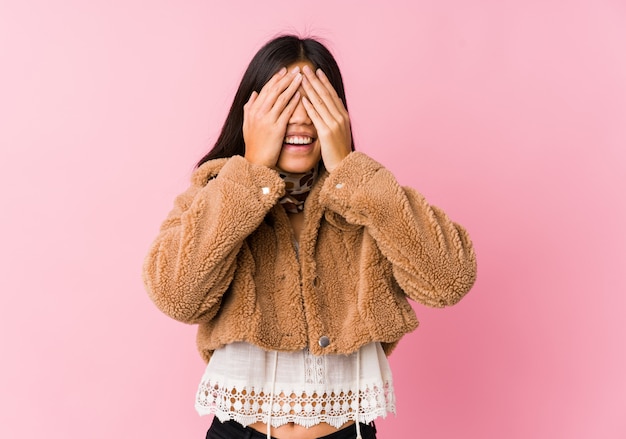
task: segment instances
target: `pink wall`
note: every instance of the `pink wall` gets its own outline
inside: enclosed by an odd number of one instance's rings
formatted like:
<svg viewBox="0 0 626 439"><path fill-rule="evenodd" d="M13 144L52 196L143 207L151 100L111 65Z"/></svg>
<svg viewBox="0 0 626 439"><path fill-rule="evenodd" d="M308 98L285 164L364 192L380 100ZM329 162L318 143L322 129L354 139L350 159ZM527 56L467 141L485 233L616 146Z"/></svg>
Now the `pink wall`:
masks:
<svg viewBox="0 0 626 439"><path fill-rule="evenodd" d="M479 280L470 295L456 307L439 311L416 306L422 327L405 339L391 358L398 392L398 415L379 423L382 438L626 438L626 370L624 194L626 127L626 6L610 0L473 1L465 0L264 2L153 1L3 0L0 4L0 121L2 216L0 299L2 350L0 381L0 437L5 438L187 438L202 438L210 420L194 414L193 395L204 366L195 351L194 329L167 319L149 301L139 278L143 257L175 195L185 188L192 166L216 137L243 69L263 42L280 30L310 31L328 39L344 72L358 148L369 153L469 228L479 256Z"/></svg>

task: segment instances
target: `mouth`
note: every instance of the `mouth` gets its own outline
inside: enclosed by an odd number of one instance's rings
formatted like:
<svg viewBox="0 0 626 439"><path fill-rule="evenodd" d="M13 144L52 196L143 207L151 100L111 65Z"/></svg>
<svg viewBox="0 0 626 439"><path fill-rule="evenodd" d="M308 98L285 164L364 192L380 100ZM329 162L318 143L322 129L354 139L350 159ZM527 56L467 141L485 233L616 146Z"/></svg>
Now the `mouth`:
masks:
<svg viewBox="0 0 626 439"><path fill-rule="evenodd" d="M283 142L285 145L302 146L307 146L313 144L316 139L312 137L303 135L289 135L284 138Z"/></svg>

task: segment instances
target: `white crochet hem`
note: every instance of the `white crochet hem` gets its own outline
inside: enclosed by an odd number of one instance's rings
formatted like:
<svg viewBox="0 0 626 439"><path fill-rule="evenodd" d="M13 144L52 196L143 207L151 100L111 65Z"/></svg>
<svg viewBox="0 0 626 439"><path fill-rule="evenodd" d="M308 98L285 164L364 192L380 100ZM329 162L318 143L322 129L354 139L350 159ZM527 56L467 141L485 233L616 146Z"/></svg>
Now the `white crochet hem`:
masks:
<svg viewBox="0 0 626 439"><path fill-rule="evenodd" d="M337 429L349 421L356 421L356 412L358 408L358 422L367 423L379 417L385 418L388 413L396 413L392 383L388 381L381 386L367 386L359 391L359 404L352 396L352 392L329 392L322 396L313 392L311 397L304 394L296 398L292 392L277 392L273 404L273 408L268 415L270 395L254 395L254 391L226 388L206 382L202 383L198 392L195 407L200 416L213 414L222 422L233 420L245 426L258 422L268 423L268 416L273 427L279 427L288 423L294 423L308 428L323 422L327 423Z"/></svg>
<svg viewBox="0 0 626 439"><path fill-rule="evenodd" d="M291 416L272 417L271 422L272 427L276 428L288 423L292 423L309 428L320 423L324 422L336 428L340 428L344 424L349 421L355 420L353 413L339 416L328 416L322 415L314 418L295 416ZM215 407L208 408L195 406L198 412L202 416L214 414L221 422L232 420L237 422L245 427L256 422L267 422L267 415L260 414L249 416L230 412L226 412L219 410ZM386 418L387 413L391 413L395 414L395 407L391 406L386 409L382 408L359 415L359 422L366 424L380 417Z"/></svg>

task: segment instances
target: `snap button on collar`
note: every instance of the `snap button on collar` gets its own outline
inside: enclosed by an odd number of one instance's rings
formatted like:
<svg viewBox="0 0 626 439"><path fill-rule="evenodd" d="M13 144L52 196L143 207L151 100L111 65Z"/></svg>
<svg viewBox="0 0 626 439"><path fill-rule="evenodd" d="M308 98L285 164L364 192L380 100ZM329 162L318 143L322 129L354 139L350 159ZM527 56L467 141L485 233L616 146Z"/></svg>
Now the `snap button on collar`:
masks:
<svg viewBox="0 0 626 439"><path fill-rule="evenodd" d="M329 337L325 336L321 336L319 340L319 345L323 348L324 348L330 345L330 341Z"/></svg>

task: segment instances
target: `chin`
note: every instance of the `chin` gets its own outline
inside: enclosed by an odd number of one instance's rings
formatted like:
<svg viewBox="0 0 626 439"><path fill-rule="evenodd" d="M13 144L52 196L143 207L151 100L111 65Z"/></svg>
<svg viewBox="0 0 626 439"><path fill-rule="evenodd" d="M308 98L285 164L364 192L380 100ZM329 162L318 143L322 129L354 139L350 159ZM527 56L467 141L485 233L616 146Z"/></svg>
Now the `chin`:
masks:
<svg viewBox="0 0 626 439"><path fill-rule="evenodd" d="M277 163L277 168L283 171L296 174L299 173L304 173L309 171L313 168L319 163L319 159L311 159L307 160L279 160Z"/></svg>

